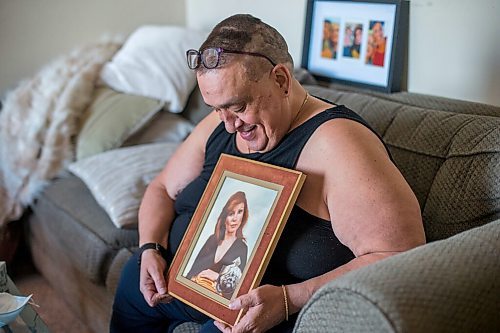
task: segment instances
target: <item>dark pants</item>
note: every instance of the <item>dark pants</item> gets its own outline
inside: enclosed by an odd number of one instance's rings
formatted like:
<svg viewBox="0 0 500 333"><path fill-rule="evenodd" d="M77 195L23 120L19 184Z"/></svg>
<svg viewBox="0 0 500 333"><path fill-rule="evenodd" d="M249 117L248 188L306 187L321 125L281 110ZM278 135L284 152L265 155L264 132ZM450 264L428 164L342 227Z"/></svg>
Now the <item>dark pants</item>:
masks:
<svg viewBox="0 0 500 333"><path fill-rule="evenodd" d="M220 332L214 324L211 318L177 300L175 300L167 304L159 304L153 308L148 305L139 289L139 277L140 271L137 261L137 255L134 255L127 263L122 272L120 281L117 289L113 306L113 310L110 328L110 333L123 333L132 332L136 333L145 332L151 333L158 332L164 333L168 332L172 332L175 327L184 322L193 321L202 325L200 332Z"/></svg>
<svg viewBox="0 0 500 333"><path fill-rule="evenodd" d="M140 271L137 261L137 253L126 264L121 274L120 282L117 289L113 306L113 311L110 326L110 333L140 333L144 332L151 333L159 332L164 333L171 333L175 327L185 322L196 322L202 325L200 332L205 333L220 332L214 324L211 318L177 300L174 300L167 304L159 304L153 308L148 305L139 289L139 277ZM271 330L273 332L292 332L294 324L297 318L297 313L289 317L289 321L283 322Z"/></svg>

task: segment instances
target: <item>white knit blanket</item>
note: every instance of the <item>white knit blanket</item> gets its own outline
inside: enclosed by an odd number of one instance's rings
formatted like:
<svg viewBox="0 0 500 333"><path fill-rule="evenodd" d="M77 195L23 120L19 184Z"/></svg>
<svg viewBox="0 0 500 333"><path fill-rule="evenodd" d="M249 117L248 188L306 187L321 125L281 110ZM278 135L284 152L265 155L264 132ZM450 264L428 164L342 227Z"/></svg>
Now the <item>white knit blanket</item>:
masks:
<svg viewBox="0 0 500 333"><path fill-rule="evenodd" d="M37 194L74 159L74 142L82 125L80 122L88 105L92 99L102 65L112 57L123 42L117 38L113 40L109 39L85 46L55 60L44 68L31 79L21 82L17 88L7 94L0 115L0 227L20 217L27 206L32 203Z"/></svg>

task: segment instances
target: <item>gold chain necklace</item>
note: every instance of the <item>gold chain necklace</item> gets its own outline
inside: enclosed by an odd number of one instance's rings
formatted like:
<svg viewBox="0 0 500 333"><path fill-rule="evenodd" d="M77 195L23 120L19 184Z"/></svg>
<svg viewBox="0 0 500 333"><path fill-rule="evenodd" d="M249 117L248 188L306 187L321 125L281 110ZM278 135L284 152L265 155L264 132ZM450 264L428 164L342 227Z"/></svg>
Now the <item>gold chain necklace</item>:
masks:
<svg viewBox="0 0 500 333"><path fill-rule="evenodd" d="M290 126L294 124L298 117L300 113L304 107L308 100L310 95L309 94L306 90L306 95L299 109Z"/></svg>

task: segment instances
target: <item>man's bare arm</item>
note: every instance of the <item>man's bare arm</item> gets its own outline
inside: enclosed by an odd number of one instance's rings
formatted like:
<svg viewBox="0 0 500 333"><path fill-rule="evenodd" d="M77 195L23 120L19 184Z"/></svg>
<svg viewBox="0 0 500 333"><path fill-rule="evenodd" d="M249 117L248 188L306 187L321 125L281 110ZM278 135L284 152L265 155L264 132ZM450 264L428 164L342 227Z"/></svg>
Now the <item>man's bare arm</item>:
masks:
<svg viewBox="0 0 500 333"><path fill-rule="evenodd" d="M214 111L202 121L182 144L170 159L160 174L151 182L146 191L139 210L139 244L151 243L159 243L166 247L168 246L168 237L171 225L175 216L174 203L178 194L184 187L201 173L204 159L206 142L210 134L220 121ZM140 289L147 303L151 306L155 306L158 302L168 300L165 276L167 269L166 263L157 251L147 250L142 253L140 277Z"/></svg>
<svg viewBox="0 0 500 333"><path fill-rule="evenodd" d="M288 287L289 296L291 303L291 311L295 312L300 310L316 290L326 283L350 271L425 243L425 236L418 202L413 192L399 171L389 158L382 143L371 131L362 125L349 120L340 119L323 124L312 137L299 162L303 167L313 185L316 178L323 182L321 201L327 210L335 234L343 244L349 247L357 257L350 262L321 276ZM326 212L299 197L299 202L313 210L315 215L320 216ZM321 156L322 163L307 163L320 159L316 156Z"/></svg>

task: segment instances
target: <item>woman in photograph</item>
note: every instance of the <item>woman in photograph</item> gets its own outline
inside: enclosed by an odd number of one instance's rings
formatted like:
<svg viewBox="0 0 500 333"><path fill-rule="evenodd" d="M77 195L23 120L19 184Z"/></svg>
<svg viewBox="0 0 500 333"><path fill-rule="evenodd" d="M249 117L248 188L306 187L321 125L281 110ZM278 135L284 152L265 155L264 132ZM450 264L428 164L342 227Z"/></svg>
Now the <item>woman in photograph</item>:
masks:
<svg viewBox="0 0 500 333"><path fill-rule="evenodd" d="M329 58L331 57L330 46L330 31L331 23L329 20L325 20L323 26L323 34L322 43L321 56L324 58Z"/></svg>
<svg viewBox="0 0 500 333"><path fill-rule="evenodd" d="M376 66L384 66L385 51L386 45L386 38L384 34L383 26L383 22L377 21L379 22L375 22L372 28L372 33L375 46L374 52L372 58L372 64Z"/></svg>
<svg viewBox="0 0 500 333"><path fill-rule="evenodd" d="M226 298L230 299L240 279L247 262L248 247L244 236L243 231L248 219L248 206L246 196L244 192L238 191L229 198L222 210L218 218L214 233L209 237L201 249L193 263L192 267L186 277L214 292L220 294Z"/></svg>
<svg viewBox="0 0 500 333"><path fill-rule="evenodd" d="M359 59L362 39L362 26L358 24L359 25L354 25L354 31L351 26L346 27L345 36L347 36L349 28L350 34L349 32L350 36L347 43L345 39L344 44L344 49L343 56L352 58Z"/></svg>
<svg viewBox="0 0 500 333"><path fill-rule="evenodd" d="M346 56L350 57L350 53L349 52L351 47L353 43L353 31L351 25L352 24L347 24L345 28L344 34L344 38L343 47L344 47L343 51L343 55Z"/></svg>
<svg viewBox="0 0 500 333"><path fill-rule="evenodd" d="M361 25L357 25L354 30L353 39L353 43L351 47L350 48L350 55L352 58L359 59L361 51L362 34L363 30Z"/></svg>
<svg viewBox="0 0 500 333"><path fill-rule="evenodd" d="M323 42L321 56L322 58L337 59L337 52L339 33L339 24L335 22L328 20L324 20L323 38Z"/></svg>
<svg viewBox="0 0 500 333"><path fill-rule="evenodd" d="M365 63L370 65L373 64L373 57L376 46L372 35L369 35L367 41L366 48L367 46L365 58Z"/></svg>

